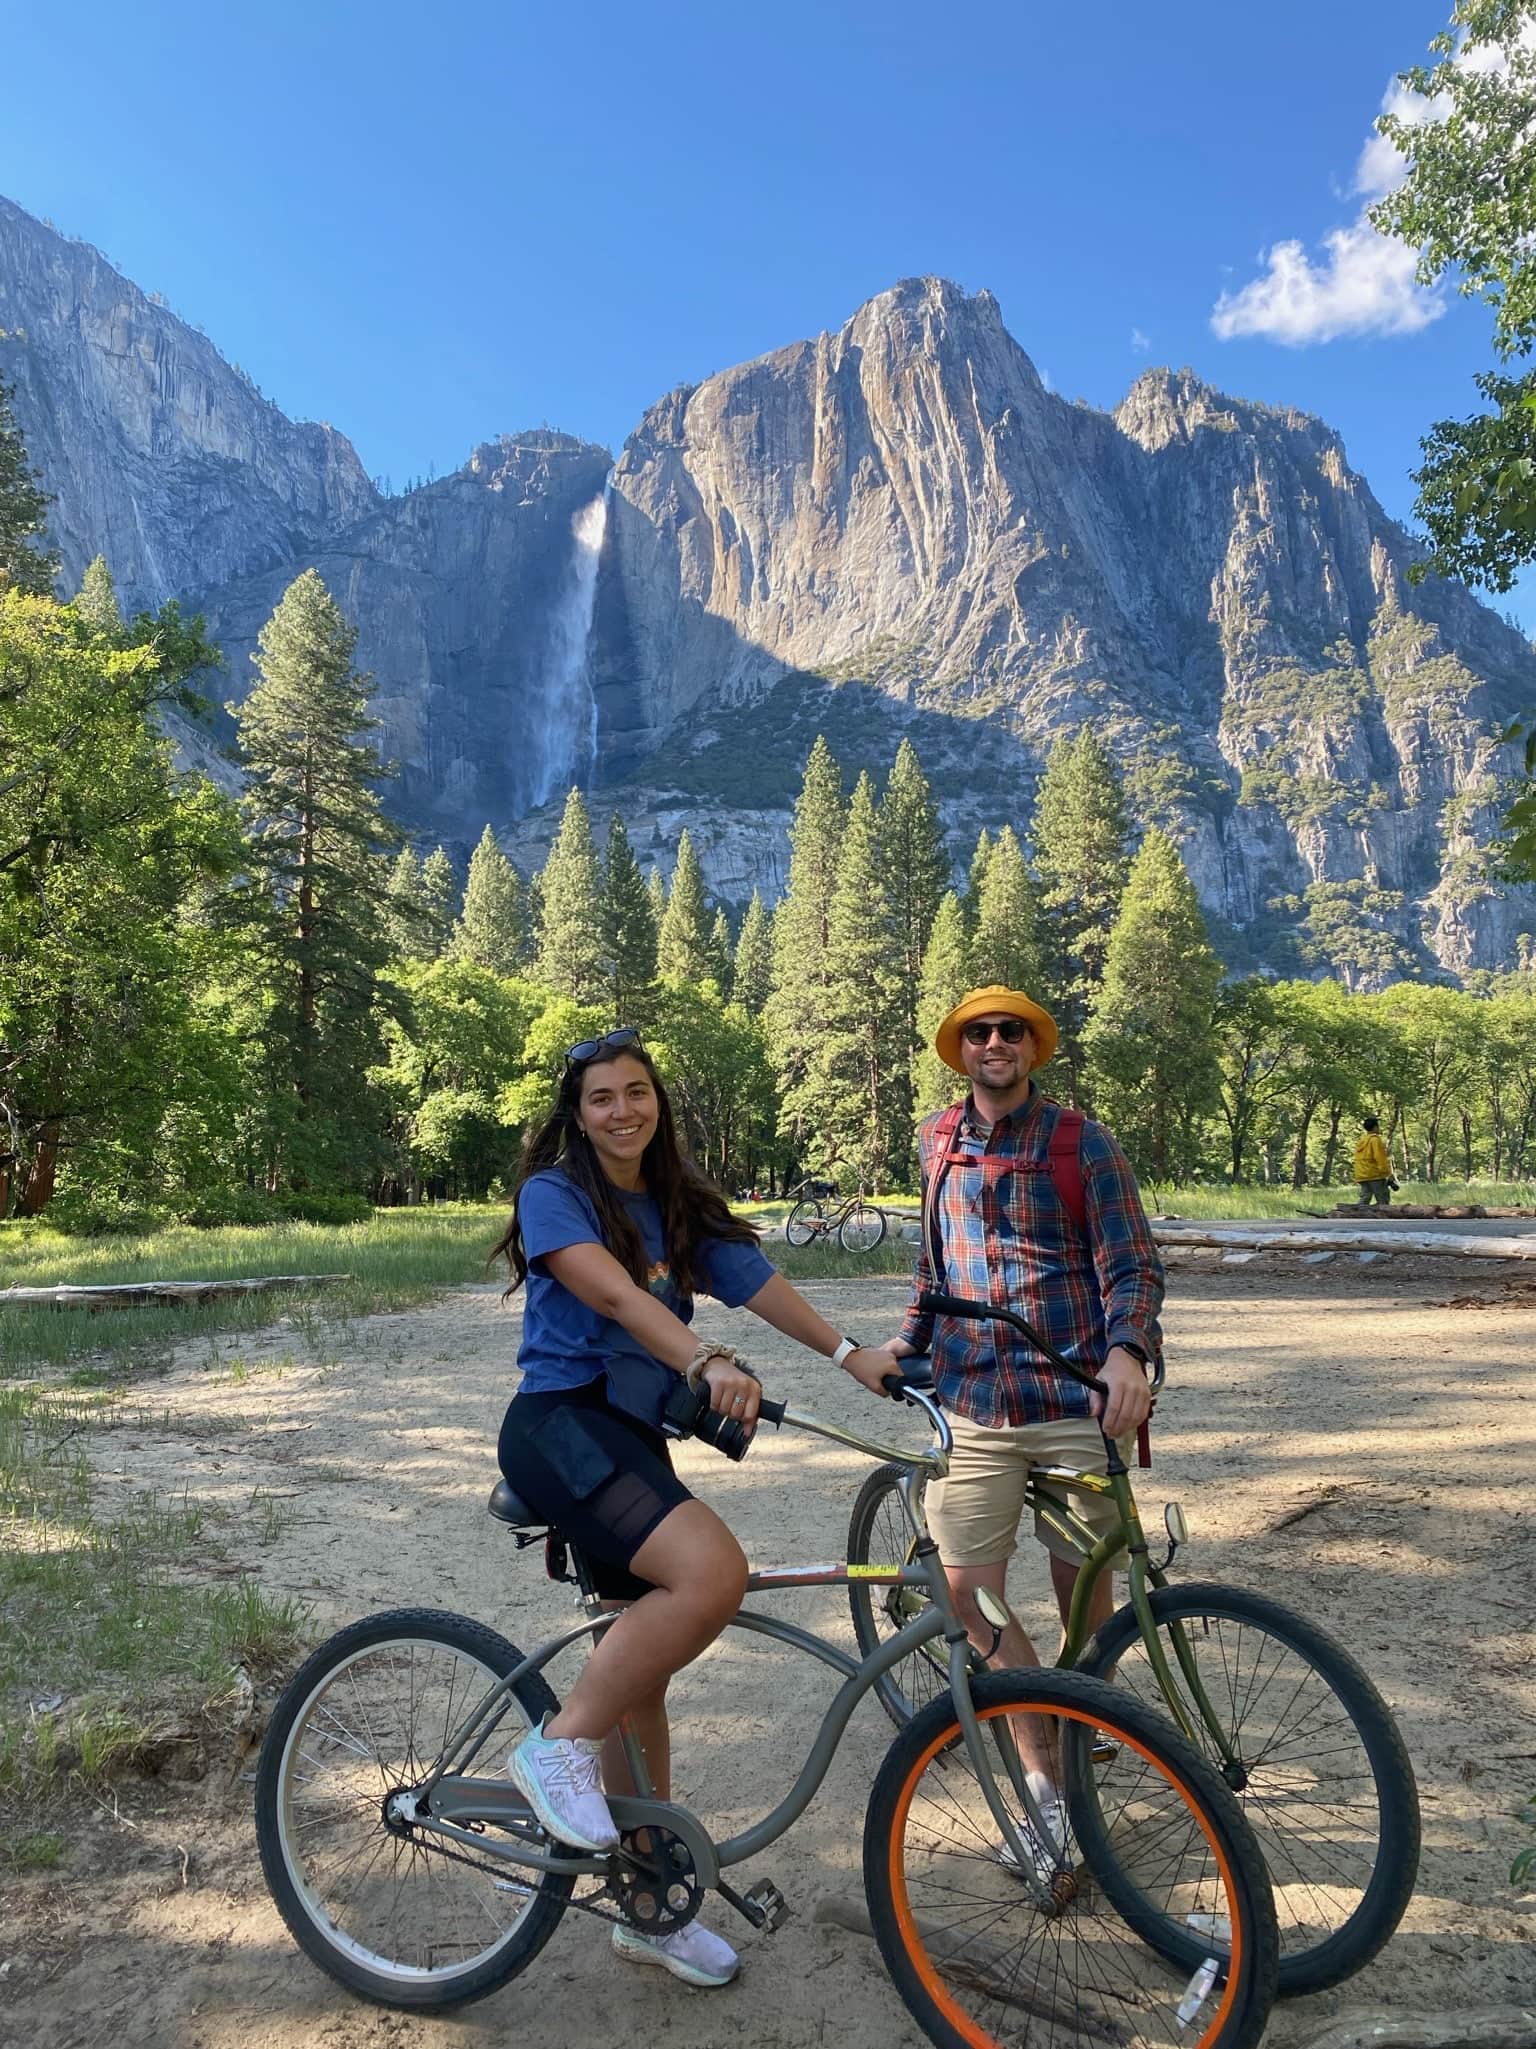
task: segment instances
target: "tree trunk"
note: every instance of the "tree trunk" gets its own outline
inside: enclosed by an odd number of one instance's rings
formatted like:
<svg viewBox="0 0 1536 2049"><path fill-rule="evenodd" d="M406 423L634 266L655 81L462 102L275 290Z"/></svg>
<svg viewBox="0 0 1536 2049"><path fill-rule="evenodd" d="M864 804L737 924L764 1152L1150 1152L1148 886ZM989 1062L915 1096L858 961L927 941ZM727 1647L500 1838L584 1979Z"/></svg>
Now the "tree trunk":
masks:
<svg viewBox="0 0 1536 2049"><path fill-rule="evenodd" d="M1322 1173L1322 1185L1329 1186L1333 1183L1337 1154L1339 1131L1343 1110L1343 1105L1334 1104L1332 1108Z"/></svg>
<svg viewBox="0 0 1536 2049"><path fill-rule="evenodd" d="M1303 1105L1293 1158L1291 1185L1296 1190L1308 1185L1308 1148L1311 1122L1318 1106L1315 1100L1310 1100Z"/></svg>
<svg viewBox="0 0 1536 2049"><path fill-rule="evenodd" d="M35 1216L41 1213L52 1199L55 1191L57 1175L60 1128L57 1120L47 1120L40 1129L33 1156L23 1181L16 1211L21 1216Z"/></svg>
<svg viewBox="0 0 1536 2049"><path fill-rule="evenodd" d="M1459 1113L1462 1138L1464 1170L1464 1180L1470 1184L1473 1178L1472 1125L1471 1115L1463 1108Z"/></svg>

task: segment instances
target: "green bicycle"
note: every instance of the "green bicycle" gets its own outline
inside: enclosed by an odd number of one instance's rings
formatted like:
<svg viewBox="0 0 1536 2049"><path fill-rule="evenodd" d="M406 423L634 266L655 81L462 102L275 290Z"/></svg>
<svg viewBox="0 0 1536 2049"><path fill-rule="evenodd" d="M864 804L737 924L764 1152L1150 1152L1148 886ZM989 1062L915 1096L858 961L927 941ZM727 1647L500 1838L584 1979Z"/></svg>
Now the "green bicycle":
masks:
<svg viewBox="0 0 1536 2049"><path fill-rule="evenodd" d="M1151 1558L1127 1469L1111 1443L1104 1476L1050 1466L1031 1473L1027 1504L1082 1557L1057 1665L1105 1678L1169 1715L1240 1797L1274 1881L1281 1942L1280 1996L1326 1989L1353 1974L1381 1949L1398 1926L1414 1891L1420 1842L1419 1805L1412 1767L1397 1726L1376 1688L1353 1657L1311 1622L1253 1591L1210 1583L1170 1584L1165 1569L1188 1534L1182 1510L1172 1503L1165 1512L1169 1551L1160 1564ZM854 1565L906 1557L910 1542L892 1468L872 1472L854 1503L847 1552ZM908 1624L924 1595L904 1586L878 1592L870 1581L852 1579L849 1598L857 1642L867 1656ZM899 1727L950 1684L923 1645L882 1675L877 1696ZM921 1305L941 1315L1000 1321L1019 1330L1059 1372L1093 1383L1014 1312L957 1297L932 1294ZM1090 1638L1086 1626L1090 1595L1109 1560L1128 1553L1130 1599ZM1112 1497L1118 1526L1098 1542L1073 1510L1074 1493ZM1178 1961L1193 1951L1187 1930L1168 1924L1167 1953Z"/></svg>
<svg viewBox="0 0 1536 2049"><path fill-rule="evenodd" d="M1257 2049L1275 1990L1277 1937L1265 1864L1232 1791L1162 1717L1115 1687L1074 1672L974 1673L936 1548L921 1520L922 1485L947 1468L950 1426L934 1402L893 1379L886 1385L930 1418L937 1441L921 1453L891 1448L765 1399L760 1420L814 1432L893 1466L909 1521L910 1561L899 1566L819 1565L753 1573L749 1592L868 1583L918 1595L911 1621L861 1659L781 1618L744 1607L731 1624L822 1662L841 1681L799 1774L763 1820L722 1842L684 1805L656 1800L640 1745L624 1731L637 1796L609 1796L623 1839L616 1853L589 1856L546 1835L499 1763L558 1704L545 1670L561 1651L610 1627L584 1560L500 1482L490 1509L522 1546L543 1541L551 1574L578 1584L584 1619L527 1657L498 1633L458 1615L396 1609L354 1623L313 1652L279 1700L262 1747L254 1807L264 1875L289 1930L311 1959L357 1995L408 2010L441 2010L489 1994L532 1964L568 1910L662 1935L687 1923L711 1888L759 1930L776 1930L789 1909L767 1880L738 1893L725 1873L782 1837L815 1797L858 1702L901 1663L940 1639L950 1685L898 1732L873 1784L863 1830L863 1871L871 1925L892 1980L920 2027L942 2049L1002 2049L1045 2027L1056 2049ZM1037 1717L1052 1732L1059 1796L1049 1815L1031 1791L1013 1735L1020 1717ZM1199 1954L1187 1969L1169 1958L1164 1923L1182 1926ZM755 1761L766 1779L782 1762L767 1747ZM1119 1746L1111 1771L1097 1757L1106 1735ZM706 1407L695 1427L719 1442Z"/></svg>

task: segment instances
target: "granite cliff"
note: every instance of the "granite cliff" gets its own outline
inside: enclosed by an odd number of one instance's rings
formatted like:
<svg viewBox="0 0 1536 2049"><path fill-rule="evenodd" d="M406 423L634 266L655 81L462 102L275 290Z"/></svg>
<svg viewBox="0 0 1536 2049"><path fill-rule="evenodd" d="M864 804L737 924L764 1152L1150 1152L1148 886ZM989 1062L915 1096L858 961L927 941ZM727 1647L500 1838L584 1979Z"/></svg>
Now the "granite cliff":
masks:
<svg viewBox="0 0 1536 2049"><path fill-rule="evenodd" d="M67 582L102 550L132 603L177 596L203 606L230 659L213 695L241 694L260 621L298 570L314 565L361 626L359 650L400 776L390 799L411 827L466 851L487 817L525 860L540 853L566 778L590 780L599 814L617 805L663 865L687 823L723 896L781 886L787 812L809 738L824 729L848 766L885 767L900 733L910 733L940 794L958 853L980 824L1027 820L1031 786L1054 735L1091 720L1120 755L1142 814L1171 823L1233 960L1294 967L1299 940L1361 983L1437 965L1453 972L1503 963L1536 920L1531 893L1496 890L1483 851L1499 817L1500 730L1536 700L1536 662L1523 638L1457 586L1409 586L1413 550L1318 420L1225 397L1186 372L1148 371L1112 414L1056 397L1003 326L996 300L934 279L909 280L864 305L843 327L673 393L646 412L610 477L607 451L546 430L489 441L454 475L397 498L374 492L348 443L330 428L291 423L206 341L123 280L105 260L0 201L0 370L17 382L21 423L52 491Z"/></svg>

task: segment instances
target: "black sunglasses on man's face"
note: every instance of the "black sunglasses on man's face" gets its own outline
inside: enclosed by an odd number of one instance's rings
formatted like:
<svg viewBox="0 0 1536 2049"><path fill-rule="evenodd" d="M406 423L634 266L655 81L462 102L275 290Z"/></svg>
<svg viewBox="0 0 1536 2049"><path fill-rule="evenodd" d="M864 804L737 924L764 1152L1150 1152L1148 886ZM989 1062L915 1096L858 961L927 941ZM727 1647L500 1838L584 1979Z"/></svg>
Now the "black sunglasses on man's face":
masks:
<svg viewBox="0 0 1536 2049"><path fill-rule="evenodd" d="M1008 1044L1018 1044L1030 1028L1023 1020L1012 1018L1000 1020L968 1022L962 1029L962 1038L973 1047L983 1047L989 1043L994 1033Z"/></svg>
<svg viewBox="0 0 1536 2049"><path fill-rule="evenodd" d="M631 1027L619 1027L600 1037L586 1039L568 1047L565 1058L568 1066L577 1066L585 1064L604 1052L618 1051L641 1043L639 1030Z"/></svg>

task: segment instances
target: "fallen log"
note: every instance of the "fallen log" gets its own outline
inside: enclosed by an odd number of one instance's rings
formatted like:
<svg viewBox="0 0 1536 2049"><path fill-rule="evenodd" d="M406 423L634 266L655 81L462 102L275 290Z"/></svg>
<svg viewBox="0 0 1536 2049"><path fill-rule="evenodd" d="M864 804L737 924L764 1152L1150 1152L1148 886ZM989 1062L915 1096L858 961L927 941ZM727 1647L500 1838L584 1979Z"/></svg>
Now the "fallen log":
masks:
<svg viewBox="0 0 1536 2049"><path fill-rule="evenodd" d="M1267 1231L1243 1224L1215 1225L1153 1222L1153 1235L1160 1245L1297 1251L1338 1250L1397 1252L1488 1258L1536 1259L1536 1233L1506 1236L1410 1231L1387 1224L1372 1230L1285 1228Z"/></svg>
<svg viewBox="0 0 1536 2049"><path fill-rule="evenodd" d="M149 1306L179 1307L235 1298L264 1291L334 1285L354 1278L349 1274L319 1274L198 1281L150 1281L82 1286L20 1287L0 1289L0 1307L24 1307L81 1308L91 1311Z"/></svg>
<svg viewBox="0 0 1536 2049"><path fill-rule="evenodd" d="M1536 2049L1536 2007L1495 2007L1425 2015L1359 2012L1341 2017L1308 2045L1308 2049Z"/></svg>

